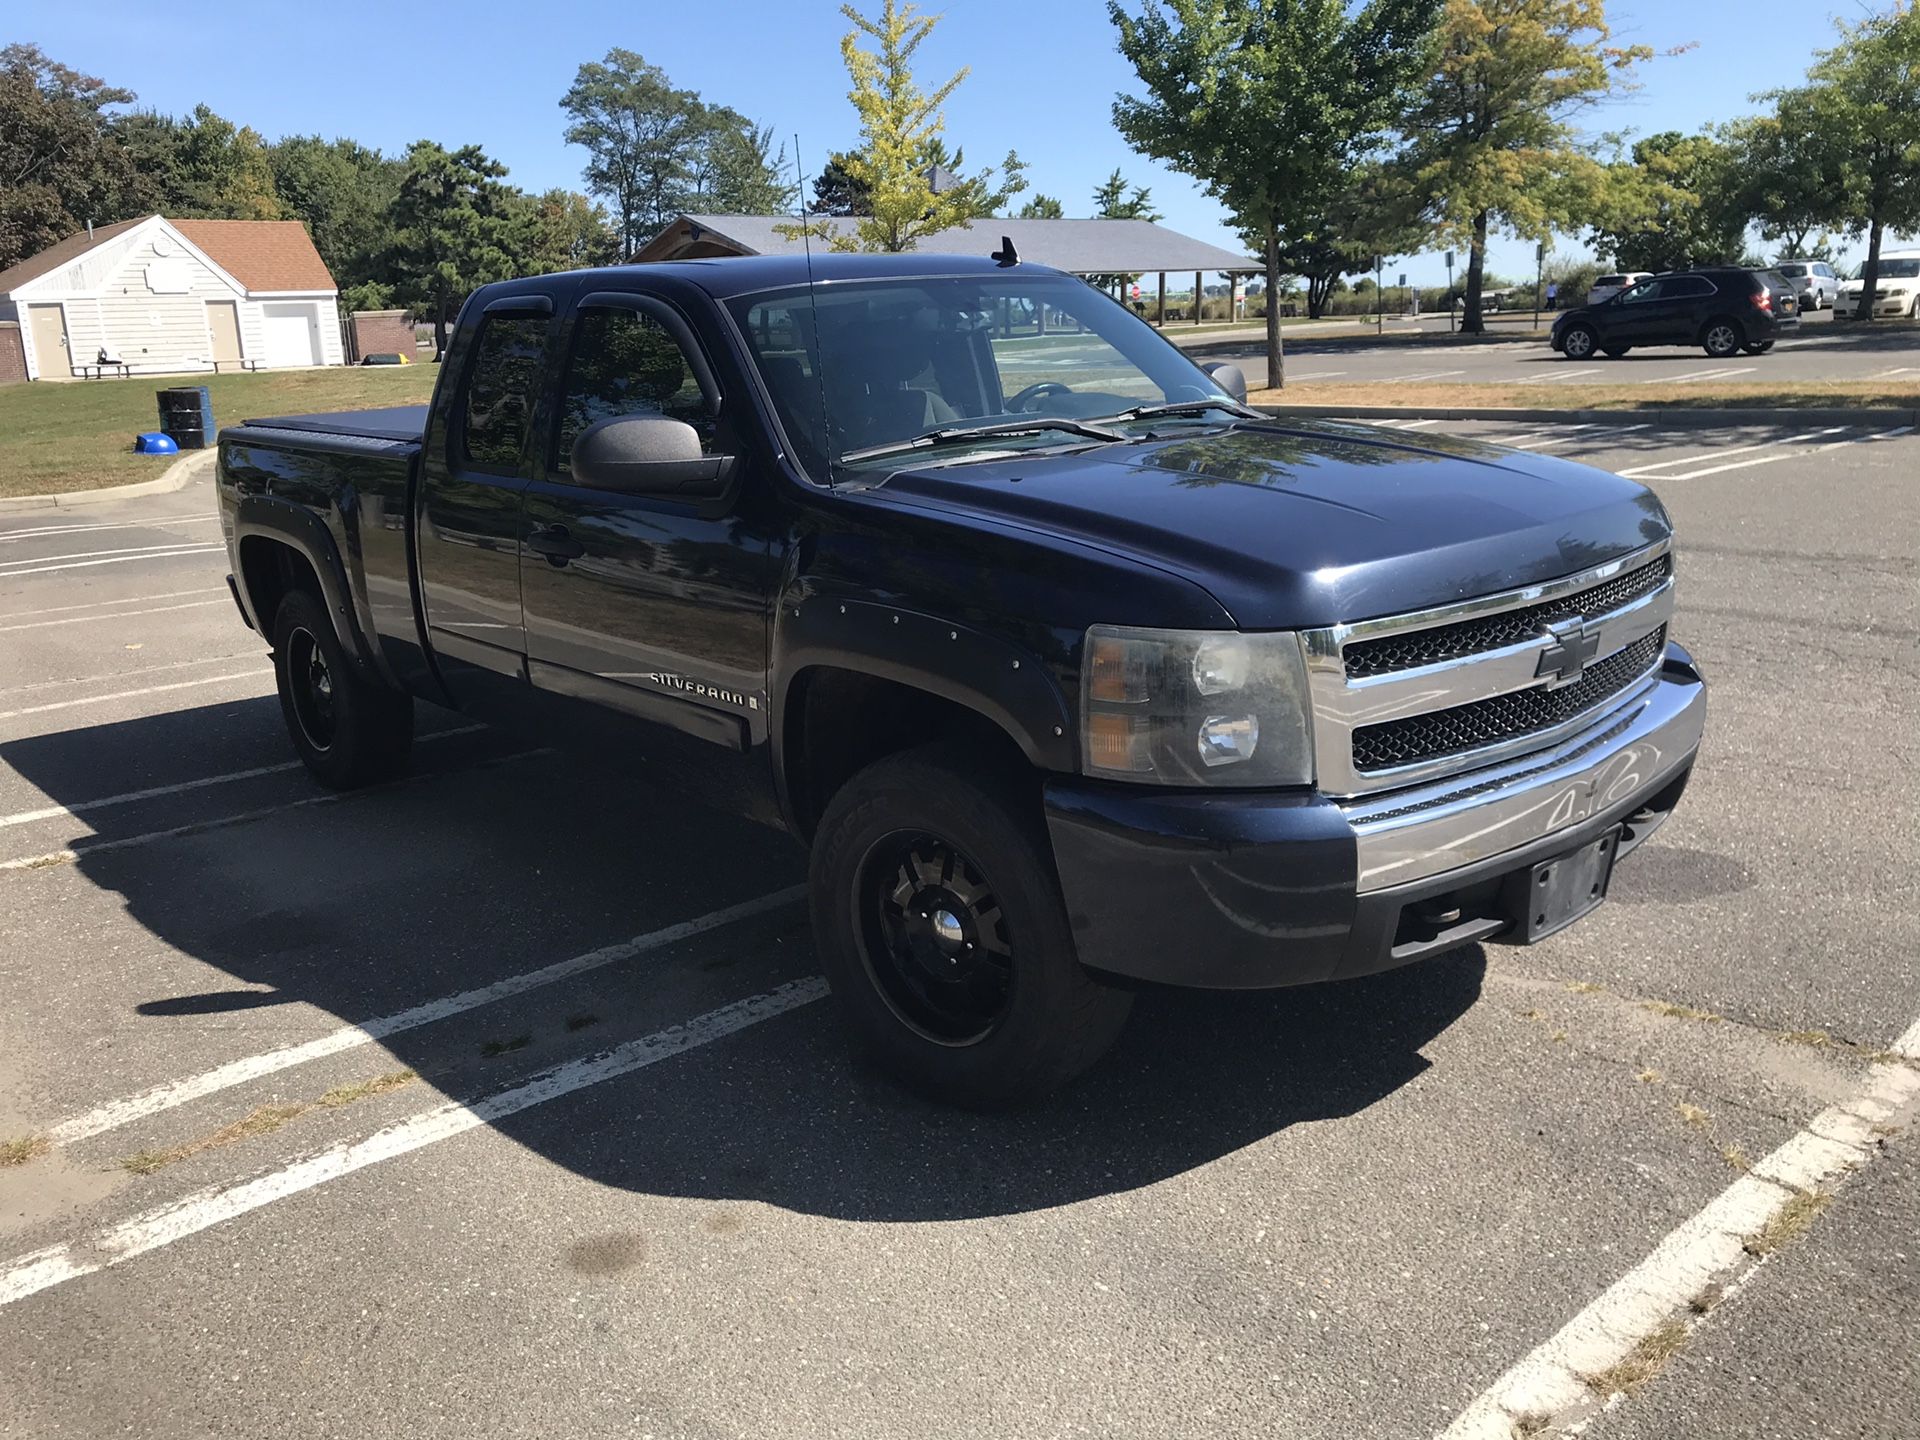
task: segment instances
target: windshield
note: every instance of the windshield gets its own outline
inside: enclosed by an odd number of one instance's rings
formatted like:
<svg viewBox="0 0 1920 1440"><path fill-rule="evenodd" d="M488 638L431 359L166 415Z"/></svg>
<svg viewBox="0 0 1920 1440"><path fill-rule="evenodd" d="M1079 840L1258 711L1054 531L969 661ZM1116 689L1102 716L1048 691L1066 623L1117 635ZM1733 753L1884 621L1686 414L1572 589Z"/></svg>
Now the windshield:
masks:
<svg viewBox="0 0 1920 1440"><path fill-rule="evenodd" d="M833 283L738 298L729 303L789 437L809 472L820 478L872 451L937 432L954 444L951 432L991 426L999 433L972 443L995 448L1099 442L1098 427L1059 424L1120 417L1136 407L1193 401L1234 404L1210 378L1139 319L1084 283L1066 277L1013 274ZM1220 423L1229 415L1203 408L1194 423ZM1032 434L1019 434L1016 422L1036 422Z"/></svg>

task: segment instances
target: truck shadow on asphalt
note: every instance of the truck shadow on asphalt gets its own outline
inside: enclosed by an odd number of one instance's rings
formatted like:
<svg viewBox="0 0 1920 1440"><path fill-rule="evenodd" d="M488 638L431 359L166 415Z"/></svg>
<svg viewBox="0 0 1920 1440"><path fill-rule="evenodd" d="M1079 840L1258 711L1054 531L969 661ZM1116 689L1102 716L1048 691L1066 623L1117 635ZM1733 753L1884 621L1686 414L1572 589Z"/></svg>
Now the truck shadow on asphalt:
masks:
<svg viewBox="0 0 1920 1440"><path fill-rule="evenodd" d="M234 1013L300 1001L354 1025L790 887L805 876L797 846L763 827L677 798L657 781L555 755L520 760L524 738L486 731L421 745L415 779L334 801L296 769L83 812L57 828L17 832L1 859L53 844L73 846L72 866L152 938L105 923L121 969L152 953L152 979L104 980L100 1033L168 1056L154 1082L194 1073L234 1056ZM931 1106L852 1058L826 1003L495 1123L498 1131L557 1165L608 1186L670 1196L753 1201L834 1217L906 1222L1025 1212L1149 1185L1210 1163L1303 1122L1356 1116L1428 1069L1421 1051L1479 999L1486 959L1477 948L1344 985L1244 994L1143 990L1120 1045L1076 1086L1031 1109L985 1116ZM798 905L760 925L732 926L596 973L601 1025L574 1035L568 1008L583 1001L542 990L383 1038L380 1045L446 1095L468 1101L552 1064L816 972ZM277 703L268 697L0 743L0 760L63 806L270 764L285 756ZM526 1051L482 1060L484 1038L533 1031ZM73 915L97 923L99 899L76 894ZM49 876L40 895L74 894ZM215 1102L213 1124L238 1113ZM455 723L423 710L423 726Z"/></svg>

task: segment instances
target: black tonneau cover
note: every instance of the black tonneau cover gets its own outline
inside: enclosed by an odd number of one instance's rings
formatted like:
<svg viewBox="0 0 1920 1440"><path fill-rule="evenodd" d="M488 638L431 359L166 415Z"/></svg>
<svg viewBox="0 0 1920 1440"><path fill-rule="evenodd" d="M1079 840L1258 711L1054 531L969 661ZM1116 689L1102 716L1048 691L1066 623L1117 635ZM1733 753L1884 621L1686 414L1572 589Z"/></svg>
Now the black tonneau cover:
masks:
<svg viewBox="0 0 1920 1440"><path fill-rule="evenodd" d="M262 417L242 422L246 425L401 441L421 441L424 437L429 407L421 404L388 408L271 418Z"/></svg>

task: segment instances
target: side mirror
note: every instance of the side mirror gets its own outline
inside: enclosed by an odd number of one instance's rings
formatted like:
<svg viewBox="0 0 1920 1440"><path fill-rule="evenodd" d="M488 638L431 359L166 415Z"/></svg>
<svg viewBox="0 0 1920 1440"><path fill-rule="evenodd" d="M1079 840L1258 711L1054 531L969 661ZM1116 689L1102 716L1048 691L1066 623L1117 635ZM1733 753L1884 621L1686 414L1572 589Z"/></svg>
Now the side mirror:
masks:
<svg viewBox="0 0 1920 1440"><path fill-rule="evenodd" d="M1248 386L1244 375L1237 365L1225 362L1214 362L1201 367L1211 378L1237 402L1245 404L1248 396Z"/></svg>
<svg viewBox="0 0 1920 1440"><path fill-rule="evenodd" d="M722 492L731 469L731 457L703 455L699 433L688 423L659 415L612 416L592 424L575 439L570 458L571 477L576 484L620 493L709 498Z"/></svg>

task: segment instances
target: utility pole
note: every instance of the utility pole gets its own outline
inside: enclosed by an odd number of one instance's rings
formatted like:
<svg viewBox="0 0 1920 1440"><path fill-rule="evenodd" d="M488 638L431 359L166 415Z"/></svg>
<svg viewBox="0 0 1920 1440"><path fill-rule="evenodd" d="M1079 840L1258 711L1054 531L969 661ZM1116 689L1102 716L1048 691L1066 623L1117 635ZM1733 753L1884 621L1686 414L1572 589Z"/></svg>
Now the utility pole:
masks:
<svg viewBox="0 0 1920 1440"><path fill-rule="evenodd" d="M1383 309L1383 290L1382 285L1384 265L1384 257L1377 255L1373 258L1376 283L1376 335L1383 333L1384 314Z"/></svg>
<svg viewBox="0 0 1920 1440"><path fill-rule="evenodd" d="M1544 256L1547 244L1543 241L1536 244L1536 285L1534 299L1533 327L1538 328L1544 276Z"/></svg>
<svg viewBox="0 0 1920 1440"><path fill-rule="evenodd" d="M1445 261L1448 273L1448 290L1447 294L1449 323L1449 333L1453 333L1455 326L1455 309L1454 282L1453 274L1455 263L1455 252L1450 249L1445 252Z"/></svg>

